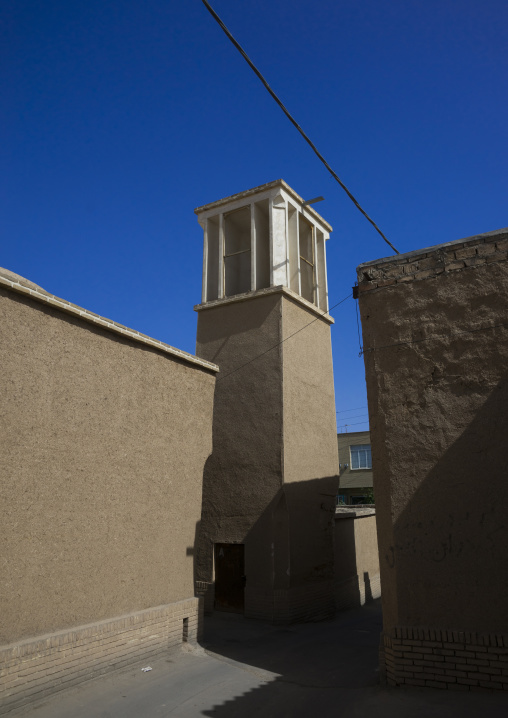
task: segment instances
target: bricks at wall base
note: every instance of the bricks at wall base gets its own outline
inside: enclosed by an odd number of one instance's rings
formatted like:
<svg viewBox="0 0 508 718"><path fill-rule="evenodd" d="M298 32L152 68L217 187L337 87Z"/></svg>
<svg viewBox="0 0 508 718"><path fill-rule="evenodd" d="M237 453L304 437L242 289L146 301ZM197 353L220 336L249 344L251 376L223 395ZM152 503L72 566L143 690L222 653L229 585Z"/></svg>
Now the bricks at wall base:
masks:
<svg viewBox="0 0 508 718"><path fill-rule="evenodd" d="M192 598L157 607L104 621L34 638L15 644L0 647L0 713L25 704L128 664L148 659L156 654L179 647L184 640L195 644L202 629L202 600Z"/></svg>
<svg viewBox="0 0 508 718"><path fill-rule="evenodd" d="M407 627L395 627L390 634L382 634L380 652L381 673L389 685L395 686L402 685L423 686L463 691L478 690L501 690L508 691L508 634L480 634L464 631Z"/></svg>

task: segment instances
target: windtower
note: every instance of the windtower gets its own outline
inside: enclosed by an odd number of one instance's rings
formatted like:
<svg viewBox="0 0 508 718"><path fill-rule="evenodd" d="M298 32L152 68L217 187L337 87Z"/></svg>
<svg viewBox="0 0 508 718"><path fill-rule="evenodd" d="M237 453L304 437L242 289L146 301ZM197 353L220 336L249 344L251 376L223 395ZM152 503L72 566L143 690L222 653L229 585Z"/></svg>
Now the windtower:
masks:
<svg viewBox="0 0 508 718"><path fill-rule="evenodd" d="M330 329L333 319L329 316L325 245L332 227L281 179L195 209L204 232L203 299L198 307L197 355L220 365L215 394L212 453L205 467L202 516L197 537L196 574L198 591L205 594L205 610L219 609L243 612L248 616L283 622L323 617L333 612L333 516L338 483L338 464Z"/></svg>

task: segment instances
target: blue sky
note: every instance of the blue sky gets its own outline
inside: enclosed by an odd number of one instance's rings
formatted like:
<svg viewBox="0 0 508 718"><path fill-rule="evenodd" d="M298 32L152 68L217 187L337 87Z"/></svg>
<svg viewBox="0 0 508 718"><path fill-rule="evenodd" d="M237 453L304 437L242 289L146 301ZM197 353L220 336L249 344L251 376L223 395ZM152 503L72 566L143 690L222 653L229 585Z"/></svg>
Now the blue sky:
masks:
<svg viewBox="0 0 508 718"><path fill-rule="evenodd" d="M318 161L198 0L69 0L4 0L0 10L0 50L2 107L0 264L38 283L48 291L185 350L195 352L196 315L191 308L200 301L202 236L193 208L281 177L303 197L326 197L316 208L335 228L328 245L330 305L349 294L357 265L392 253ZM214 8L351 191L401 253L507 226L507 67L508 4L502 0L321 0L258 0L254 2L210 0ZM332 330L338 422L352 431L366 429L364 368L359 353L354 302L351 298L337 309Z"/></svg>

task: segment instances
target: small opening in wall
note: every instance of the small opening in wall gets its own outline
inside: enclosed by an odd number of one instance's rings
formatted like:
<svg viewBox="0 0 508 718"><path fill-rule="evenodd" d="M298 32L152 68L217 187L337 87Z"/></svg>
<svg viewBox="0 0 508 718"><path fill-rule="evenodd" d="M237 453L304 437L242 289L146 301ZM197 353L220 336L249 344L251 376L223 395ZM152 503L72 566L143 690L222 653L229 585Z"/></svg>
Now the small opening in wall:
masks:
<svg viewBox="0 0 508 718"><path fill-rule="evenodd" d="M182 641L184 642L188 642L188 627L189 621L188 617L183 619L183 624Z"/></svg>

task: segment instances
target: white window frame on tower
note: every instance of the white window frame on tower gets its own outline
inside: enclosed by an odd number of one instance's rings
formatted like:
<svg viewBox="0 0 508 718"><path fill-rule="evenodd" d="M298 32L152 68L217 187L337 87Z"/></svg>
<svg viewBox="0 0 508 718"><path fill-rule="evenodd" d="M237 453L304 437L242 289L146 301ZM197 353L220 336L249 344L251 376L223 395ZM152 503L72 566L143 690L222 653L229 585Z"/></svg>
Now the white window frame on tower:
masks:
<svg viewBox="0 0 508 718"><path fill-rule="evenodd" d="M314 305L324 313L328 313L328 299L326 269L326 242L331 228L311 209L303 205L303 201L283 182L277 182L261 187L259 193L248 191L248 198L242 195L233 196L230 202L223 200L196 211L204 232L202 296L203 303L229 298L248 292L276 286L287 287ZM240 220L239 231L244 239L250 225L250 248L243 247L237 251L226 253L227 241L227 217L239 210L248 210L250 217ZM240 291L227 295L226 291L236 284L227 281L228 263L238 267ZM227 262L230 256L250 254L250 275L247 279L245 263ZM300 232L304 225L311 256L302 250ZM305 297L302 293L303 265L310 267L306 276Z"/></svg>

